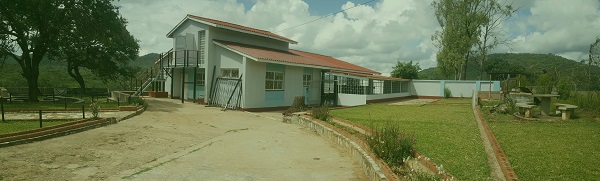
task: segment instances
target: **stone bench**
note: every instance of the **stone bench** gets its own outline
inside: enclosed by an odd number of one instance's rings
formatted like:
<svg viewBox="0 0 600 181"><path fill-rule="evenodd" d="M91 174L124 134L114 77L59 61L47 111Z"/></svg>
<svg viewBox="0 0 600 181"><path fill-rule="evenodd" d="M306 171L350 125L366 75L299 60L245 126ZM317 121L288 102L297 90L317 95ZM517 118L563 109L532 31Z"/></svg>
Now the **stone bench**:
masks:
<svg viewBox="0 0 600 181"><path fill-rule="evenodd" d="M524 116L524 117L528 118L532 117L532 109L536 107L538 107L532 103L528 103L530 102L526 103L517 103L516 105L519 109L519 113L523 114Z"/></svg>
<svg viewBox="0 0 600 181"><path fill-rule="evenodd" d="M578 108L578 106L567 104L556 103L555 106L556 106L556 110L560 111L562 116L562 120L569 120L571 116L574 112L574 110Z"/></svg>

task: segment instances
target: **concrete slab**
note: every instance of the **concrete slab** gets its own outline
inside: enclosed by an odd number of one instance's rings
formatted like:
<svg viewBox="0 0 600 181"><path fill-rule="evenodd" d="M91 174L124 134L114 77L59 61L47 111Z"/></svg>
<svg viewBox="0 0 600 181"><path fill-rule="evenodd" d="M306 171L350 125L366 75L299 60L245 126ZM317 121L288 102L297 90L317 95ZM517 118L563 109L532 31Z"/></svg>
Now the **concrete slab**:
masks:
<svg viewBox="0 0 600 181"><path fill-rule="evenodd" d="M124 179L141 180L366 180L367 176L358 163L354 162L349 153L341 151L314 133L294 124L287 124L277 119L277 114L267 114L275 119L269 119L258 115L237 111L223 111L219 108L212 108L190 103L181 104L178 100L162 99L148 99L150 106L145 113L117 124L71 135L23 145L19 145L0 149L0 180L120 180Z"/></svg>

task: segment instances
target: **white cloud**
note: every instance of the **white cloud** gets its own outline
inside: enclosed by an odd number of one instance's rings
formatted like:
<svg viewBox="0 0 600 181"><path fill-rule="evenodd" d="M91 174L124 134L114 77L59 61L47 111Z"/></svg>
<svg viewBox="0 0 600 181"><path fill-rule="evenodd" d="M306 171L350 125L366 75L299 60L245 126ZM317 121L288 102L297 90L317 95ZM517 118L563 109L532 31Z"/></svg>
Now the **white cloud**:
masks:
<svg viewBox="0 0 600 181"><path fill-rule="evenodd" d="M163 1L129 0L115 2L122 7L120 12L130 22L128 28L140 42L142 49L141 54L166 51L172 47L172 41L164 36L188 13L270 31L300 42L292 48L331 56L384 73L389 73L397 60L407 61L412 60L420 64L422 68L432 67L436 65L435 56L437 49L430 40L432 34L440 29L430 5L433 0L381 0L369 6L361 5L345 12L336 14L311 23L287 30L286 29L320 18L309 13L310 5L301 0L257 0L252 9L245 9L244 5L234 0L176 0ZM570 58L579 58L586 53L585 49L598 34L594 34L600 27L600 16L598 0L582 0L566 3L561 0L537 0L522 2L518 0L514 6L521 7L521 12L504 24L513 48L513 52L553 53ZM346 9L354 6L353 2L347 2L338 9ZM506 48L500 47L494 52L509 52Z"/></svg>

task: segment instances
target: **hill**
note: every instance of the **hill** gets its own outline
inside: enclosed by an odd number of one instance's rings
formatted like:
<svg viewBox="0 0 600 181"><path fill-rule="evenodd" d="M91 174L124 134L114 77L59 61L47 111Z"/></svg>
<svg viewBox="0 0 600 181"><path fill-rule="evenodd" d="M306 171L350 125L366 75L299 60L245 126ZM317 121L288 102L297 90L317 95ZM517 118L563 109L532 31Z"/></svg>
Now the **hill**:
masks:
<svg viewBox="0 0 600 181"><path fill-rule="evenodd" d="M572 60L559 56L551 54L538 54L522 53L518 54L510 53L502 53L500 54L493 54L489 55L489 61L486 63L482 80L489 80L490 76L485 72L504 72L519 73L525 76L530 81L535 81L537 77L545 71L551 73L555 79L566 78L576 85L581 85L586 84L588 79L587 76L588 65L584 63ZM419 79L454 79L452 78L446 78L439 74L436 67L433 68L425 69L419 72ZM468 65L467 80L478 80L478 76L479 64L472 62ZM593 75L600 75L600 67L594 66L591 71ZM596 77L594 85L600 83L600 82ZM491 78L497 80L499 78Z"/></svg>
<svg viewBox="0 0 600 181"><path fill-rule="evenodd" d="M69 76L66 70L66 63L59 61L55 61L44 59L40 64L39 87L80 87L75 80ZM11 58L7 58L4 62L4 64L0 64L0 87L27 87L27 82L21 75L21 68L15 60ZM104 82L93 75L90 71L83 69L81 72L88 88L108 88L117 90L122 88L118 81L114 81ZM130 63L131 66L140 68L142 70L147 68L154 64L160 55L156 53L151 53L139 57ZM1 59L0 63L2 63Z"/></svg>

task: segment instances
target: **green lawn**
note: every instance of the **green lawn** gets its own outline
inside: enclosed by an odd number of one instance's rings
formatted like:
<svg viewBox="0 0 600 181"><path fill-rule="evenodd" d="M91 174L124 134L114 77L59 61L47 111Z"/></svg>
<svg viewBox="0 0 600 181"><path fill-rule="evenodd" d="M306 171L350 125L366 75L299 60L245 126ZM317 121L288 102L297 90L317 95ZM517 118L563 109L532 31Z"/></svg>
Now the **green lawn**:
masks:
<svg viewBox="0 0 600 181"><path fill-rule="evenodd" d="M596 122L587 120L572 120L567 122L554 123L550 122L489 122L490 126L508 157L520 180L597 180L600 176L600 145L600 122Z"/></svg>
<svg viewBox="0 0 600 181"><path fill-rule="evenodd" d="M39 128L39 121L14 121L8 120L5 122L1 122L0 120L0 134L30 130ZM59 120L55 121L43 121L43 127L51 126L60 124L68 122L71 122L68 120Z"/></svg>
<svg viewBox="0 0 600 181"><path fill-rule="evenodd" d="M63 109L64 107L64 102L54 102L56 103L51 102L29 103L12 103L4 102L4 108L35 108L50 109L48 108ZM100 99L98 102L101 108L118 108L119 103L115 102L106 102L106 99ZM87 103L81 104L67 103L67 108L81 108L82 105L84 105L86 109L90 106L89 100L85 102ZM129 105L127 102L121 102L120 105L122 106Z"/></svg>
<svg viewBox="0 0 600 181"><path fill-rule="evenodd" d="M332 115L368 126L390 122L395 123L403 130L409 133L415 133L417 140L416 149L423 154L432 159L435 163L440 164L449 172L461 180L489 180L490 170L484 148L479 133L476 121L474 120L473 111L469 105L426 105L421 107L415 106L394 106L375 104L332 111ZM457 100L449 100L453 102L462 102ZM468 99L460 99L468 103Z"/></svg>

